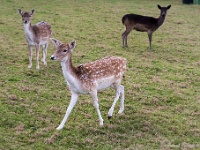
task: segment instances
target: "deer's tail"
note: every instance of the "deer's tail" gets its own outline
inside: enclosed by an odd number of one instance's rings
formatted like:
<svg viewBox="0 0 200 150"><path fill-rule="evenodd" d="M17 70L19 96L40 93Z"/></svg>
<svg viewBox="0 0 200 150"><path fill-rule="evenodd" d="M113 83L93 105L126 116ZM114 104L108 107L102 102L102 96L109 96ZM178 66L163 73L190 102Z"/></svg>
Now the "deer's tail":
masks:
<svg viewBox="0 0 200 150"><path fill-rule="evenodd" d="M126 20L126 15L122 17L122 23L124 26L125 18Z"/></svg>

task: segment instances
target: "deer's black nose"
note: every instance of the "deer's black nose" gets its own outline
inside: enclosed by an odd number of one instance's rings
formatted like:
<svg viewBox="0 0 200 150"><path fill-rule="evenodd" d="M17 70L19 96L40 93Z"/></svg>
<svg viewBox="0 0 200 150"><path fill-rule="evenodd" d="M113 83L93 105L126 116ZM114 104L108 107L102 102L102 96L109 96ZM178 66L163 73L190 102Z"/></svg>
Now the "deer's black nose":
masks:
<svg viewBox="0 0 200 150"><path fill-rule="evenodd" d="M50 59L55 60L55 57L53 56L51 56Z"/></svg>

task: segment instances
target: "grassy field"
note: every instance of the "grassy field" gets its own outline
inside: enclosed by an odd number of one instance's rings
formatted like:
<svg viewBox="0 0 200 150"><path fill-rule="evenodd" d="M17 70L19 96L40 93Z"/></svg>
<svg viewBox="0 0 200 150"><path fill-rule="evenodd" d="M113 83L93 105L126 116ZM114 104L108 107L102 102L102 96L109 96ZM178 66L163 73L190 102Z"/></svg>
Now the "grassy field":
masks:
<svg viewBox="0 0 200 150"><path fill-rule="evenodd" d="M35 149L39 150L84 149L112 149L119 150L124 149L131 150L136 149L189 150L200 149L200 31L200 5L183 5L181 0L141 0L99 0L95 1L89 0L77 0L73 1L65 0L52 1L38 0L31 1L15 0L1 0L0 11L0 53L1 57L0 64L0 150L30 150ZM89 62L107 56L121 56L127 59L129 68L122 83L125 87L125 112L121 115L117 115L119 108L118 102L111 120L106 119L115 94L112 88L99 93L100 108L104 121L104 126L100 127L97 115L90 96L84 95L80 96L77 104L68 119L63 130L57 132L55 129L63 118L70 99L70 92L67 88L61 70L60 63L51 61L49 57L56 51L54 46L51 42L48 49L48 65L46 68L41 62L40 71L36 70L35 56L32 69L28 69L28 50L20 15L17 10L19 8L26 12L35 9L35 13L32 18L32 24L42 21L47 21L52 25L53 37L67 44L75 38L77 45L73 54L73 61L75 66L79 64ZM146 33L132 31L128 39L129 48L125 49L121 48L121 35L124 30L121 20L122 16L127 13L135 13L157 17L160 13L157 4L163 6L172 5L164 23L153 35L152 50L148 50L148 38Z"/></svg>

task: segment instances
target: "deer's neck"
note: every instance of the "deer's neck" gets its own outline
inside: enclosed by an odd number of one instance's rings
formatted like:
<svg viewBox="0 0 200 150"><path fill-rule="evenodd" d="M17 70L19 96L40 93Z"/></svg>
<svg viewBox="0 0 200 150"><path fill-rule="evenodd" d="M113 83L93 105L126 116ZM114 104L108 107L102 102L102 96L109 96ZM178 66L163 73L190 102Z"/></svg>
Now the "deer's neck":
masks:
<svg viewBox="0 0 200 150"><path fill-rule="evenodd" d="M62 69L64 77L71 90L77 91L79 89L80 85L79 86L79 81L76 74L76 70L74 66L72 64L71 56L69 56L69 58L65 61L61 62Z"/></svg>
<svg viewBox="0 0 200 150"><path fill-rule="evenodd" d="M162 25L165 19L165 16L160 15L160 17L158 19L158 27Z"/></svg>
<svg viewBox="0 0 200 150"><path fill-rule="evenodd" d="M33 39L34 33L32 28L31 23L26 23L28 24L24 24L24 28L25 34L28 39Z"/></svg>

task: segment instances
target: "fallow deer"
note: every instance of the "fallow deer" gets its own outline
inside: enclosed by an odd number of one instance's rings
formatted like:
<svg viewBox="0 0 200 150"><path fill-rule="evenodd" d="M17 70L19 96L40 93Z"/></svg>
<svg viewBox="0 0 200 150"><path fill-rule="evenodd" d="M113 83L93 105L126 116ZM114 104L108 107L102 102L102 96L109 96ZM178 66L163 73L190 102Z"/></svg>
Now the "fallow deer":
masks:
<svg viewBox="0 0 200 150"><path fill-rule="evenodd" d="M148 33L149 43L149 47L151 50L151 46L152 36L153 32L157 30L163 23L165 19L167 12L168 9L170 9L171 5L170 5L166 7L162 7L159 5L157 5L160 10L160 14L159 18L155 18L147 16L145 16L134 14L127 14L122 17L122 22L125 26L126 30L123 32L122 37L122 47L128 47L127 43L127 39L128 35L132 30L136 30L142 32L146 32Z"/></svg>
<svg viewBox="0 0 200 150"><path fill-rule="evenodd" d="M97 112L100 123L100 125L103 125L103 119L100 112L98 101L97 92L101 90L105 89L109 87L115 89L116 93L113 104L109 110L108 114L108 118L111 119L114 109L115 105L120 96L120 109L118 113L121 114L124 110L124 86L121 85L121 81L126 70L126 59L119 57L113 57L115 56L108 57L92 62L79 65L76 67L73 66L72 61L72 50L76 47L76 42L74 41L69 44L65 44L53 38L52 37L52 41L56 47L56 51L51 57L52 60L59 61L61 62L62 69L64 77L72 94L70 103L68 107L65 115L61 123L57 128L58 131L63 128L66 121L77 101L79 94L90 94L92 98L94 106Z"/></svg>
<svg viewBox="0 0 200 150"><path fill-rule="evenodd" d="M19 14L22 16L22 20L25 32L26 40L28 44L29 52L29 63L28 68L31 68L32 66L32 47L35 47L36 49L36 69L40 69L39 62L39 50L41 45L43 48L43 56L42 60L45 66L46 64L47 66L46 58L48 45L50 36L51 36L52 32L50 24L46 22L40 22L32 26L31 23L31 18L34 13L34 10L33 10L30 12L22 12L22 10L20 9L18 9Z"/></svg>

